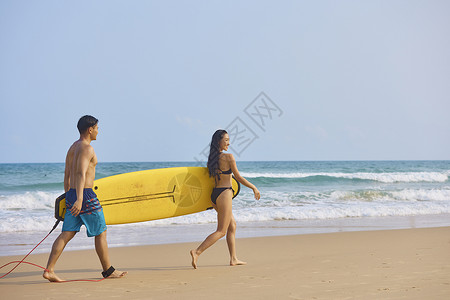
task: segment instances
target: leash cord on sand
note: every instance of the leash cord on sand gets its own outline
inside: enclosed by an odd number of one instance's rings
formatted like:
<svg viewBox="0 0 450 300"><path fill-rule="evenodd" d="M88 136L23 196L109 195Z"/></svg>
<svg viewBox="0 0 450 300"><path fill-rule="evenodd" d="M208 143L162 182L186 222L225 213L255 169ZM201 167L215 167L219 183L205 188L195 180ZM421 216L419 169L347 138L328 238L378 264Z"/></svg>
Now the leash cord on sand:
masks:
<svg viewBox="0 0 450 300"><path fill-rule="evenodd" d="M48 270L47 269L39 265L29 262L25 261L26 258L44 241L56 228L61 220L57 220L55 224L48 234L20 261L13 261L6 264L0 267L0 269L2 269L7 266L14 263L17 263L10 271L1 276L0 275L0 279L2 279L11 273L21 264L27 264L35 266L44 270ZM103 279L93 280L89 280L85 279L75 280L60 281L60 283L68 282L85 281L95 282L99 282L105 279L106 278L101 278Z"/></svg>

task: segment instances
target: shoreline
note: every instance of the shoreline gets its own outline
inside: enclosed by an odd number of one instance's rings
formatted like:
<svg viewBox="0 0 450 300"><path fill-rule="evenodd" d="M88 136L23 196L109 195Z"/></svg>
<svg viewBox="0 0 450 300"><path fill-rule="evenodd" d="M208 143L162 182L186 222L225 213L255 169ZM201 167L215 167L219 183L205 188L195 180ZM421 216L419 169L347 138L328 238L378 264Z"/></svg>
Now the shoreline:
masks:
<svg viewBox="0 0 450 300"><path fill-rule="evenodd" d="M6 278L0 280L2 295L7 298L24 299L44 295L46 299L60 298L62 294L68 299L111 297L124 297L136 299L169 299L178 298L193 299L199 297L221 299L272 299L276 297L291 299L446 299L450 293L450 227L343 232L265 237L243 238L237 240L237 249L239 258L250 263L245 266L229 267L226 242L222 239L203 254L198 261L199 269L195 270L190 266L189 250L198 246L197 242L110 248L110 254L113 265L119 270L129 271L124 279L106 280L99 283L87 282L75 282L59 284L48 283L42 277L42 270L32 266L22 265ZM58 262L56 271L63 279L101 279L98 258L93 250L73 251L65 251ZM49 254L33 254L27 260L41 265L46 263ZM2 265L21 256L2 256L0 260Z"/></svg>
<svg viewBox="0 0 450 300"><path fill-rule="evenodd" d="M437 227L445 227L450 226L450 214L441 214L439 215L426 215L404 216L374 217L327 219L293 220L268 221L260 222L238 222L236 238L269 237L274 236L297 235L343 232L389 230ZM108 243L110 248L181 243L202 241L206 236L214 231L216 227L215 223L185 225L181 224L163 225L154 225L149 222L122 225L108 225ZM27 254L49 232L13 232L0 234L1 245L0 250L0 256L23 255ZM94 249L93 239L86 237L85 228L83 228L68 245L65 251L72 251ZM50 236L35 250L32 254L49 253L54 241L61 231L61 223Z"/></svg>

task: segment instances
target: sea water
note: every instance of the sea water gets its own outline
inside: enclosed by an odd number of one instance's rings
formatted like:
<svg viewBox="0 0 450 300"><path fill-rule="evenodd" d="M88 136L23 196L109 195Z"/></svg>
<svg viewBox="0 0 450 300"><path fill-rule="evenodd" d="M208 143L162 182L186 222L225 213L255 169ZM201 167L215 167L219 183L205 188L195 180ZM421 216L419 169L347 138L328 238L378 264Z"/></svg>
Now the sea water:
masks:
<svg viewBox="0 0 450 300"><path fill-rule="evenodd" d="M243 186L239 195L233 201L233 213L238 224L237 237L246 237L358 230L370 230L438 226L450 226L450 161L275 161L271 162L237 162L241 174L259 188L262 200L255 201L251 190ZM54 224L54 201L63 191L64 164L52 163L48 164L0 164L0 255L24 254L42 239ZM215 229L217 214L213 210L174 218L140 223L108 226L108 242L111 247L195 241L201 241ZM195 162L134 162L130 163L99 163L96 170L96 179L123 173L149 169L199 165ZM67 250L93 248L93 239L87 238L84 228L70 243ZM54 232L35 252L48 252L62 225Z"/></svg>

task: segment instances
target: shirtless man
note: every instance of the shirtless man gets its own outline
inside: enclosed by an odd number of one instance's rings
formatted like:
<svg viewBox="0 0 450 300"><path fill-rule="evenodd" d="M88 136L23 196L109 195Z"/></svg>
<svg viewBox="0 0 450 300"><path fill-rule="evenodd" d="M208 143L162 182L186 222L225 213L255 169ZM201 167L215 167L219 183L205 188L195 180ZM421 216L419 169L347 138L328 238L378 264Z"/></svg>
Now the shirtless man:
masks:
<svg viewBox="0 0 450 300"><path fill-rule="evenodd" d="M52 247L48 262L47 267L43 274L44 278L52 282L59 282L63 281L54 273L54 268L57 261L68 242L79 232L81 225L85 225L87 230L88 237L95 236L95 248L103 269L102 275L106 278L119 278L124 276L128 272L121 272L116 270L111 266L108 251L106 236L106 226L102 208L97 198L96 194L92 191L95 177L95 168L98 162L93 147L89 144L96 139L98 132L98 120L91 116L83 116L79 121L77 125L80 135L80 139L75 142L68 151L65 163L64 188L66 193L66 210L62 232L55 241Z"/></svg>

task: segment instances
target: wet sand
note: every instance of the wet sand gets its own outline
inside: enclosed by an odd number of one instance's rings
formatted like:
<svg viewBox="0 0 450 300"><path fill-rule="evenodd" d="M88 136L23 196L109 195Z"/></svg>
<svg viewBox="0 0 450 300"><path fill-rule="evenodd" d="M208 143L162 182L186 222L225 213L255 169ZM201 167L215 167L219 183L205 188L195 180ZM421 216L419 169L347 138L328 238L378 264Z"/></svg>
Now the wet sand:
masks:
<svg viewBox="0 0 450 300"><path fill-rule="evenodd" d="M450 227L416 229L348 232L237 239L238 258L249 263L245 266L230 267L226 243L223 239L200 256L197 270L192 269L189 251L200 243L184 243L114 248L110 249L111 260L117 269L130 272L125 278L91 282L49 283L42 278L42 270L28 265L19 266L16 271L0 281L0 293L2 299L55 299L104 298L151 299L300 299L447 299L450 294ZM64 251L56 267L57 274L64 279L100 279L100 264L94 250ZM49 254L30 255L27 261L45 266ZM20 260L23 256L2 256L0 260L1 265L13 260ZM10 269L4 268L1 275Z"/></svg>

